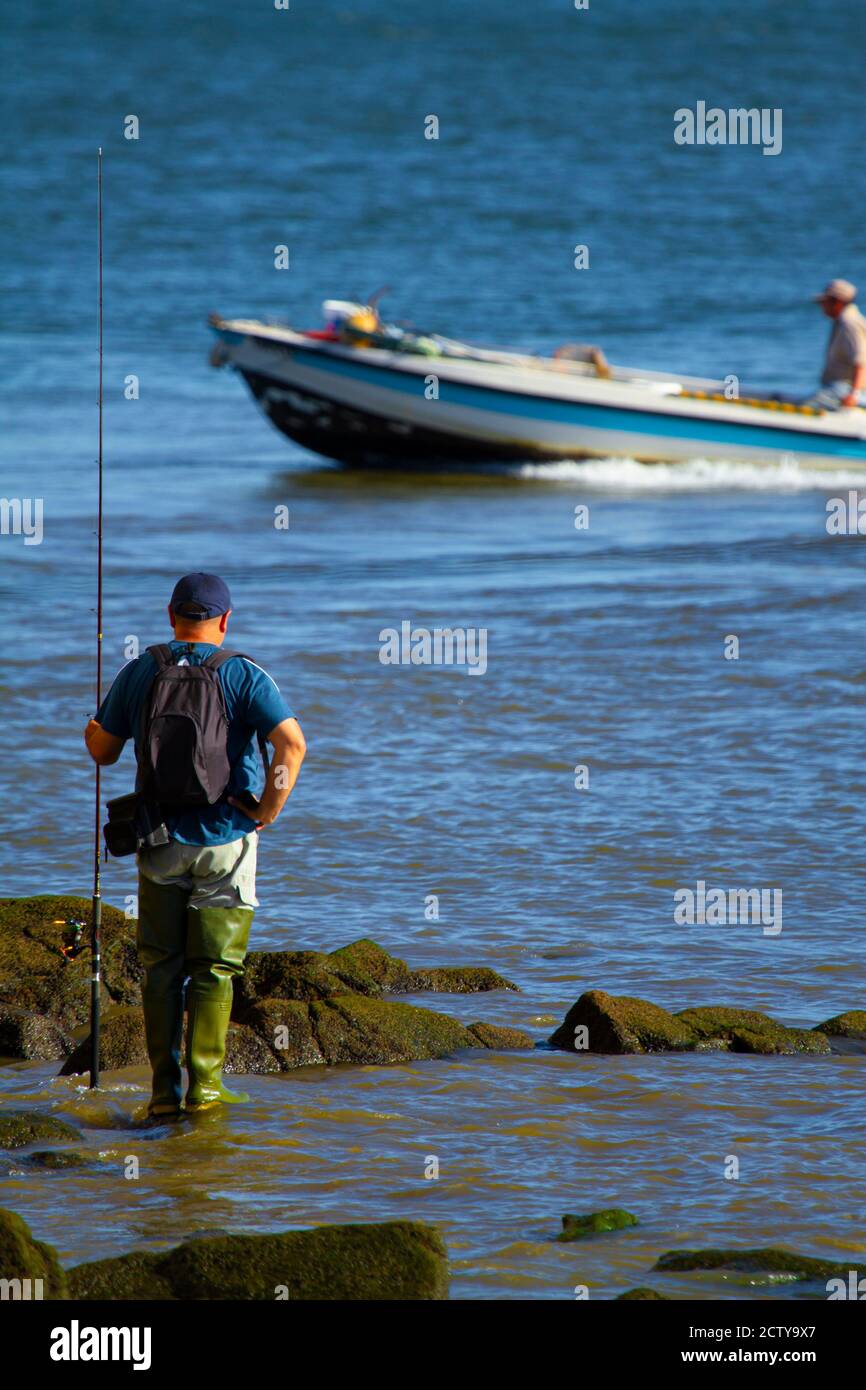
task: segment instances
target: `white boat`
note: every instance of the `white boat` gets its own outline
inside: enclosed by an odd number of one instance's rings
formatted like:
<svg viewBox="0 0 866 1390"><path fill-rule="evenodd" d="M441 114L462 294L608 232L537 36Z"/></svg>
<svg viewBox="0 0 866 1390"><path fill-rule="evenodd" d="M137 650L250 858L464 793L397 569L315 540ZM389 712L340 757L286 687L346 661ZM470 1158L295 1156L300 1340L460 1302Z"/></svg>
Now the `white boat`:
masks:
<svg viewBox="0 0 866 1390"><path fill-rule="evenodd" d="M597 349L548 358L478 348L435 335L421 336L385 325L368 332L347 328L351 310L364 307L331 300L331 321L326 331L304 331L254 320L210 318L218 340L210 361L237 369L271 423L294 441L319 454L350 464L404 469L422 465L472 465L521 460L553 460L619 456L648 463L703 458L774 464L781 460L824 469L866 464L866 409L823 411L761 392L743 390L731 400L732 383L607 365Z"/></svg>

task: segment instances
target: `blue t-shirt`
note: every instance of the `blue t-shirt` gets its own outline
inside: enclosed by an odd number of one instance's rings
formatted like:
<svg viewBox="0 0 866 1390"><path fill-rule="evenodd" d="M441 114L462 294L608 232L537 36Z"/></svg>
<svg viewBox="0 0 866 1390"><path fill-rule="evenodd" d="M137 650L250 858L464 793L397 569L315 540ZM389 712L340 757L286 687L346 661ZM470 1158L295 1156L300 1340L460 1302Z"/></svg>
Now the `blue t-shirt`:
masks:
<svg viewBox="0 0 866 1390"><path fill-rule="evenodd" d="M294 717L271 676L246 657L229 658L216 672L224 693L229 723L227 746L231 774L224 796L212 806L195 807L165 818L172 839L191 845L226 844L251 832L255 823L239 809L228 804L227 798L250 792L257 796L263 786L263 772L256 734L266 737L283 720ZM157 668L153 658L147 651L121 669L96 714L96 720L106 732L127 741L132 736L138 750L143 706ZM174 655L197 665L218 648L214 644L174 641L169 644Z"/></svg>

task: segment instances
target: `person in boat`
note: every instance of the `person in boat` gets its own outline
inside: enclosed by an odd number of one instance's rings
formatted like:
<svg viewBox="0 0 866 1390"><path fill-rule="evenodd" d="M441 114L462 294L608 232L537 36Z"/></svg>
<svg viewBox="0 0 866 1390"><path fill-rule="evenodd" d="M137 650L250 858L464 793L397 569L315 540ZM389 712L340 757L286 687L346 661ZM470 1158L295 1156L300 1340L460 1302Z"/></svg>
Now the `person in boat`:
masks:
<svg viewBox="0 0 866 1390"><path fill-rule="evenodd" d="M861 394L866 386L866 321L854 303L858 291L854 285L844 279L834 279L814 298L826 316L833 321L821 378L821 389L804 403L826 410L861 406Z"/></svg>

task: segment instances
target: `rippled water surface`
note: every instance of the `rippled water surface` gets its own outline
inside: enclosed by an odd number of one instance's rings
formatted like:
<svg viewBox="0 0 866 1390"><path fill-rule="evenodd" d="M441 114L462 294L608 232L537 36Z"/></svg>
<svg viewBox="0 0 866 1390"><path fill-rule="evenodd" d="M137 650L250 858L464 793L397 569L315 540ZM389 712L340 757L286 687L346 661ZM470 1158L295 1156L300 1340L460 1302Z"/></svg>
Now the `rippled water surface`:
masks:
<svg viewBox="0 0 866 1390"><path fill-rule="evenodd" d="M366 934L414 964L487 964L516 981L521 993L417 1000L465 1019L510 1023L543 1041L584 988L636 994L670 1007L735 1002L802 1025L863 1004L863 541L828 536L825 506L860 478L705 463L651 469L615 460L433 477L352 476L310 456L270 430L235 379L207 367L209 309L317 320L319 299L391 286L390 311L449 333L546 350L569 338L602 342L611 358L808 389L826 332L807 296L834 274L862 279L861 14L847 5L753 4L747 24L709 1L573 13L564 5L372 3L259 14L223 1L174 7L160 1L142 8L38 6L11 15L22 55L7 133L10 196L0 237L5 295L1 493L44 497L44 543L0 537L2 893L89 892L90 774L79 733L92 708L95 469L94 147L106 147L106 667L119 668L128 636L161 641L172 579L189 568L218 569L235 593L232 640L272 670L303 722L311 753L286 815L263 839L255 945L331 949ZM419 1216L441 1224L453 1259L453 1296L569 1298L579 1282L606 1298L642 1281L659 1252L680 1245L782 1245L845 1260L865 1251L861 1058L577 1057L540 1050L249 1079L253 1105L174 1132L129 1128L147 1086L144 1071L111 1076L98 1099L41 1064L0 1070L3 1099L49 1106L80 1124L101 1165L91 1173L9 1173L1 1196L70 1262L175 1241L195 1229L272 1229L328 1221ZM676 150L671 111L702 96L719 104L784 106L785 150ZM379 664L379 632L402 623L487 629L486 674ZM697 882L783 890L783 931L675 924L673 892ZM552 1243L562 1212L626 1205L642 1225L577 1247ZM770 1296L748 1282L665 1275L670 1292L710 1297ZM127 862L105 869L105 896L120 907L135 885ZM570 266L575 242L590 243L593 269L581 277ZM107 796L128 789L129 761L105 775ZM143 1160L138 1184L118 1176L129 1152ZM420 138L426 113L440 114L439 144ZM291 272L271 269L278 242L291 245ZM122 140L126 113L140 114L141 140ZM126 374L141 377L141 400L123 401ZM724 1180L727 1154L741 1158L740 1181ZM288 533L272 526L278 504L290 507ZM589 790L574 789L576 764L590 768ZM439 895L439 920L424 918L426 895ZM436 1154L441 1178L424 1180L425 1157ZM589 529L573 526L578 503L590 506ZM729 635L740 638L739 661L724 660Z"/></svg>

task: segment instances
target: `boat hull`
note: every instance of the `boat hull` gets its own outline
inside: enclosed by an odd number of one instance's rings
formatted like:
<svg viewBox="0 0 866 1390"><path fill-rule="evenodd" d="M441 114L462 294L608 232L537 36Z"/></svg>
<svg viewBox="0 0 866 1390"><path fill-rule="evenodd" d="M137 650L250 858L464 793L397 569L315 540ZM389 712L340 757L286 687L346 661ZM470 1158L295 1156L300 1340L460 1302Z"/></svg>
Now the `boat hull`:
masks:
<svg viewBox="0 0 866 1390"><path fill-rule="evenodd" d="M702 458L776 465L781 459L816 468L866 467L866 412L806 413L772 403L761 407L697 398L698 393L664 394L664 387L570 378L552 371L487 368L477 363L312 343L289 330L245 331L220 327L219 358L239 372L262 409L277 429L305 448L349 465L373 467L477 466L505 462L621 456L650 463Z"/></svg>

